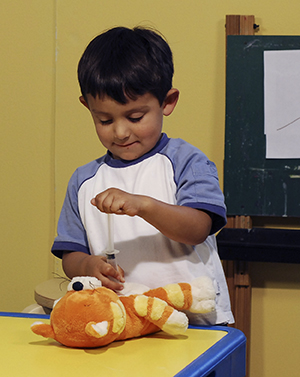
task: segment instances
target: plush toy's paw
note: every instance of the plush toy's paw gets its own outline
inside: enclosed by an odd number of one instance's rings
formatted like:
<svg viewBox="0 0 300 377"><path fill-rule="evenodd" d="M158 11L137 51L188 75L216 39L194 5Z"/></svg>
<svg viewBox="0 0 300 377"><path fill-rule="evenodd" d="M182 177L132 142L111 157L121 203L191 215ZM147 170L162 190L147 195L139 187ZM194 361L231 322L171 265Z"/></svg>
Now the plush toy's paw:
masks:
<svg viewBox="0 0 300 377"><path fill-rule="evenodd" d="M187 330L188 326L188 319L186 315L182 312L177 312L179 311L174 310L172 314L169 317L164 325L163 324L162 330L167 333L173 335L178 335L183 333Z"/></svg>
<svg viewBox="0 0 300 377"><path fill-rule="evenodd" d="M150 288L145 285L137 283L127 282L123 283L124 289L118 292L117 291L118 296L128 296L133 295L142 294L149 290Z"/></svg>
<svg viewBox="0 0 300 377"><path fill-rule="evenodd" d="M212 280L208 277L200 277L194 280L191 284L191 289L192 297L193 301L189 311L195 313L206 313L215 310L215 303L216 293L213 284Z"/></svg>
<svg viewBox="0 0 300 377"><path fill-rule="evenodd" d="M35 334L43 336L47 338L55 338L55 335L53 329L49 324L45 324L42 322L41 322L37 321L39 322L35 322L31 325L31 329Z"/></svg>

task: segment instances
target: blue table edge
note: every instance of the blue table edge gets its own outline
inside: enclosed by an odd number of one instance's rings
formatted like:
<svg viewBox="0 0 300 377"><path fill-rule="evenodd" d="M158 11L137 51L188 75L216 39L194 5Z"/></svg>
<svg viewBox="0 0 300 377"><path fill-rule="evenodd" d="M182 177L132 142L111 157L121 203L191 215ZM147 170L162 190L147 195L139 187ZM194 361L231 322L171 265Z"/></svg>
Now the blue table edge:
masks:
<svg viewBox="0 0 300 377"><path fill-rule="evenodd" d="M235 328L224 326L195 326L189 325L190 330L191 329L225 331L227 334L201 355L174 376L179 377L215 376L215 374L211 374L215 370L217 365L221 363L239 348L243 351L243 359L241 363L246 374L246 337L243 332Z"/></svg>
<svg viewBox="0 0 300 377"><path fill-rule="evenodd" d="M29 318L47 319L51 318L50 317L50 315L44 314L25 313L15 312L6 312L0 311L0 317L12 317Z"/></svg>
<svg viewBox="0 0 300 377"><path fill-rule="evenodd" d="M188 329L223 331L227 333L227 334L206 351L179 372L173 377L185 377L183 376L195 377L200 375L207 376L213 371L216 365L220 363L238 348L243 346L246 350L246 337L242 331L231 327L223 326L194 326L190 325ZM17 317L26 318L45 319L49 319L51 315L43 314L8 312L0 312L0 317ZM214 354L219 356L215 357L212 357ZM245 363L245 357L244 359L244 365ZM204 373L206 374L199 374Z"/></svg>

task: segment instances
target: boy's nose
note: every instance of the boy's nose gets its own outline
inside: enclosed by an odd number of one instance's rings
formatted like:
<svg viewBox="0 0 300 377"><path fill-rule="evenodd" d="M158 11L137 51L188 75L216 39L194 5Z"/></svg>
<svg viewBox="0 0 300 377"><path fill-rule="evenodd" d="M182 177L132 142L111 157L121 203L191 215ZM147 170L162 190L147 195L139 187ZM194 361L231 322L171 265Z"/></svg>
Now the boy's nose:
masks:
<svg viewBox="0 0 300 377"><path fill-rule="evenodd" d="M115 124L114 131L115 136L118 140L123 141L121 140L126 140L130 135L130 131L129 129L124 122L119 122Z"/></svg>

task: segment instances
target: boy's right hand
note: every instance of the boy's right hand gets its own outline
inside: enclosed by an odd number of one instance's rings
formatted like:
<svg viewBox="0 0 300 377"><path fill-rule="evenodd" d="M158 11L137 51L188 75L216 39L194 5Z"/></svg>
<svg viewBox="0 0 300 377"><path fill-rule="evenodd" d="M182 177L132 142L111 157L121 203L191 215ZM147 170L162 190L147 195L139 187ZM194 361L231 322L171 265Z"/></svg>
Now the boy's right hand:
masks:
<svg viewBox="0 0 300 377"><path fill-rule="evenodd" d="M106 257L102 256L87 255L87 254L79 252L65 252L63 256L63 266L64 270L68 277L72 278L76 276L91 276L95 277L101 281L103 286L116 291L121 291L124 287L122 283L125 283L124 276L124 272L118 265L118 271L112 266L107 262Z"/></svg>
<svg viewBox="0 0 300 377"><path fill-rule="evenodd" d="M85 265L86 275L89 276L93 276L97 278L101 281L103 286L111 289L116 291L124 289L123 283L125 282L124 277L124 273L122 269L118 266L118 271L112 266L107 262L106 257L102 256L96 256L90 255L84 261Z"/></svg>

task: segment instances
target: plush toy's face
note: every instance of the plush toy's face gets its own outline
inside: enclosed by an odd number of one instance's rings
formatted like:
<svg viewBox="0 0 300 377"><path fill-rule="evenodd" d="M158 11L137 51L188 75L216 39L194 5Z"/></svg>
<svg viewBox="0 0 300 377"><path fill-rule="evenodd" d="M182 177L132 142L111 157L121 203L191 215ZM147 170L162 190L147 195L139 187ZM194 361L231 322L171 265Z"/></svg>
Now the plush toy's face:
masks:
<svg viewBox="0 0 300 377"><path fill-rule="evenodd" d="M57 302L51 316L51 324L57 340L63 344L73 347L98 347L109 343L115 340L124 329L126 322L126 313L123 305L116 293L104 287L99 287L99 280L91 278L77 278L77 281L72 281L69 285L67 294Z"/></svg>

